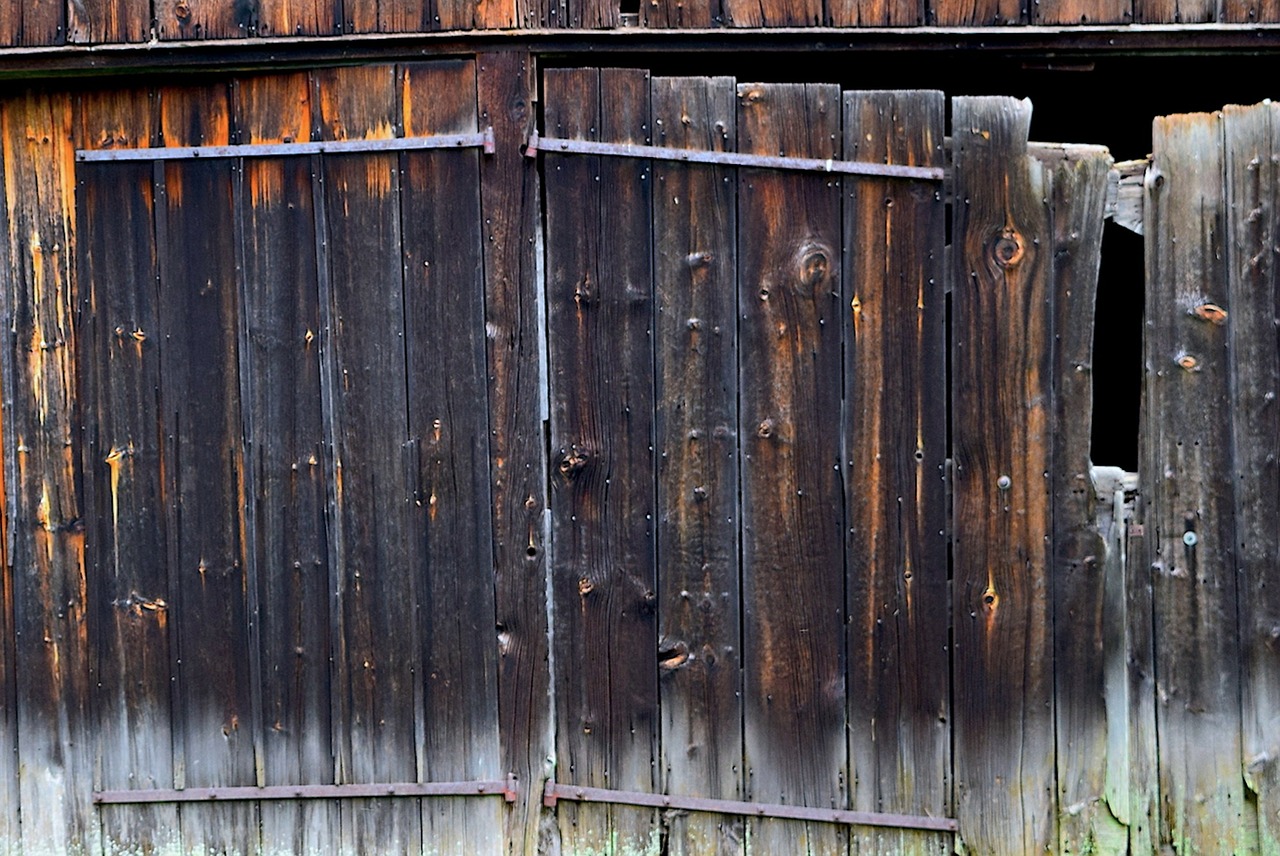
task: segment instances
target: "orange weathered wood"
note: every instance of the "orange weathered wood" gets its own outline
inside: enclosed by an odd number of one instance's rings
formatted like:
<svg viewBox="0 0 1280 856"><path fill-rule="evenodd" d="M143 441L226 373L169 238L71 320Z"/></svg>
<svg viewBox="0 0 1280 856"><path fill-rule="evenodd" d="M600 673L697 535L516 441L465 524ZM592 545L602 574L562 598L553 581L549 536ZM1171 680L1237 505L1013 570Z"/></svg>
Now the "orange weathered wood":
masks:
<svg viewBox="0 0 1280 856"><path fill-rule="evenodd" d="M154 10L156 35L159 40L186 40L241 38L257 35L258 0L154 0Z"/></svg>
<svg viewBox="0 0 1280 856"><path fill-rule="evenodd" d="M151 32L151 6L149 0L68 0L67 7L69 41L82 44L105 44L147 41Z"/></svg>
<svg viewBox="0 0 1280 856"><path fill-rule="evenodd" d="M66 0L3 0L0 4L0 44L8 46L45 46L63 44L66 36Z"/></svg>
<svg viewBox="0 0 1280 856"><path fill-rule="evenodd" d="M256 15L254 34L261 38L336 34L342 32L342 22L339 16L342 0L258 0L258 10Z"/></svg>
<svg viewBox="0 0 1280 856"><path fill-rule="evenodd" d="M1039 0L1033 5L1034 11L1033 20L1035 24L1047 26L1121 24L1132 22L1134 0Z"/></svg>
<svg viewBox="0 0 1280 856"><path fill-rule="evenodd" d="M1029 853L1050 850L1056 841L1054 782L1053 648L1050 562L1053 401L1053 267L1048 178L1026 149L1031 103L993 97L953 99L953 336L952 391L954 487L953 586L956 809L965 848L974 852Z"/></svg>

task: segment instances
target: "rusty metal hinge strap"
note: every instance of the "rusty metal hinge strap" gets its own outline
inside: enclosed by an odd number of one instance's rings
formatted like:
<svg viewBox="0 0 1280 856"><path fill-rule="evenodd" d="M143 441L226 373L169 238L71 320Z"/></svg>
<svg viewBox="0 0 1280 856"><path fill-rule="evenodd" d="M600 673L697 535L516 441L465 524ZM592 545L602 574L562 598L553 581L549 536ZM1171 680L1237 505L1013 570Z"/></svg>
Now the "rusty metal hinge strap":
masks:
<svg viewBox="0 0 1280 856"><path fill-rule="evenodd" d="M638 792L633 792L560 784L547 780L544 790L543 806L554 807L558 800L618 804L665 809L676 809L734 815L827 822L840 824L950 832L958 831L957 820L947 818L818 808Z"/></svg>
<svg viewBox="0 0 1280 856"><path fill-rule="evenodd" d="M602 155L693 163L845 174L866 176L941 181L945 177L943 168L844 160L775 156L719 151L672 148L624 143L610 143L539 136L535 131L530 137L524 153L529 157L535 157L537 153Z"/></svg>
<svg viewBox="0 0 1280 856"><path fill-rule="evenodd" d="M94 791L92 801L96 804L168 803L279 800L457 796L501 796L509 803L517 799L516 777L510 773L505 780L378 784L296 785L257 787L218 787L142 790L138 789Z"/></svg>
<svg viewBox="0 0 1280 856"><path fill-rule="evenodd" d="M483 131L472 133L374 139L234 145L188 146L86 150L76 150L75 157L78 162L152 161L256 157L284 157L321 154L367 153L410 151L433 149L481 148L487 155L495 152L495 140L492 126Z"/></svg>

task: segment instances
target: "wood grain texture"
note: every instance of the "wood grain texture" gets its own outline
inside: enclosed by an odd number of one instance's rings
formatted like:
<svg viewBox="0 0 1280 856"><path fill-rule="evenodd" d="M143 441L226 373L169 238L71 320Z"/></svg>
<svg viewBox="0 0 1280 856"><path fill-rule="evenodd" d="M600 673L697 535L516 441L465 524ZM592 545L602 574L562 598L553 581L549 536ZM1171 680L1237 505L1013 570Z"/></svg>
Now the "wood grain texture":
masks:
<svg viewBox="0 0 1280 856"><path fill-rule="evenodd" d="M1218 0L1134 0L1133 9L1133 19L1135 23L1211 23L1218 20Z"/></svg>
<svg viewBox="0 0 1280 856"><path fill-rule="evenodd" d="M390 379L406 377L402 259L396 249L402 243L399 164L395 154L332 156L323 162L324 270L322 279L322 394L330 398L332 443L331 552L338 574L335 606L341 611L335 679L337 729L336 763L339 782L395 782L417 780L422 700L421 641L417 619L423 584L413 568L413 515L411 477L417 453L408 441L406 385ZM320 140L389 137L399 122L394 68L376 67L313 73L315 134ZM416 850L422 846L421 801L369 799L343 803L343 846L358 852Z"/></svg>
<svg viewBox="0 0 1280 856"><path fill-rule="evenodd" d="M537 852L542 818L541 785L554 757L548 659L547 548L543 528L547 497L539 329L539 282L536 272L535 240L540 212L537 165L520 152L533 125L536 82L533 56L516 51L478 55L477 82L481 125L494 127L496 152L480 162L488 360L492 529L499 659L498 666L502 770L515 773L521 785L521 797L507 817L505 853Z"/></svg>
<svg viewBox="0 0 1280 856"><path fill-rule="evenodd" d="M1240 676L1237 666L1241 649L1237 624L1234 511L1231 487L1227 328L1208 304L1230 312L1225 255L1227 244L1220 117L1216 113L1158 117L1153 128L1153 171L1147 177L1147 322L1143 441L1139 462L1142 488L1146 496L1146 556L1153 578L1162 820L1161 843L1186 851L1204 851L1210 841L1215 852L1247 852L1251 846L1241 769Z"/></svg>
<svg viewBox="0 0 1280 856"><path fill-rule="evenodd" d="M641 3L639 13L644 26L651 28L707 28L721 25L724 20L724 14L720 0L650 0Z"/></svg>
<svg viewBox="0 0 1280 856"><path fill-rule="evenodd" d="M964 846L978 852L1025 853L1045 851L1056 841L1054 782L1053 656L1050 564L1053 391L1051 226L1046 208L1047 182L1039 163L1026 156L1030 102L995 97L953 99L953 148L956 201L953 208L953 361L952 374L954 483L953 600L957 812Z"/></svg>
<svg viewBox="0 0 1280 856"><path fill-rule="evenodd" d="M1023 0L936 0L930 7L930 24L941 27L977 27L1027 23L1029 11Z"/></svg>
<svg viewBox="0 0 1280 856"><path fill-rule="evenodd" d="M342 21L340 16L341 0L257 0L258 6L255 22L254 34L262 38L337 34L342 31Z"/></svg>
<svg viewBox="0 0 1280 856"><path fill-rule="evenodd" d="M258 677L252 669L248 588L252 581L245 534L246 466L243 451L240 403L238 253L235 240L232 161L223 160L160 165L156 205L164 209L156 230L159 274L158 326L160 387L159 392L169 571L177 658L175 714L182 718L177 786L240 786L257 784L258 757L253 708ZM161 89L161 130L169 145L229 144L230 110L227 86ZM240 853L250 852L260 844L256 804L248 803L182 811L184 848L212 847Z"/></svg>
<svg viewBox="0 0 1280 856"><path fill-rule="evenodd" d="M332 783L329 582L323 416L320 397L319 314L310 163L304 159L245 159L236 197L237 230L243 249L241 344L244 357L242 377L245 436L253 487L249 499L257 582L257 623L261 680L262 778L266 785ZM304 73L243 78L234 88L235 123L243 143L307 141L310 130L310 86ZM320 852L338 840L339 817L336 805L322 801L264 802L260 809L265 852Z"/></svg>
<svg viewBox="0 0 1280 856"><path fill-rule="evenodd" d="M0 813L0 853L4 856L19 856L21 851L19 735L18 731L13 577L8 559L8 502L6 488L9 475L7 467L0 471L0 594L3 598L0 608L0 754ZM6 407L0 407L0 437L4 437L3 430Z"/></svg>
<svg viewBox="0 0 1280 856"><path fill-rule="evenodd" d="M1220 13L1219 18L1223 23L1269 23L1280 22L1280 4L1274 0L1224 0Z"/></svg>
<svg viewBox="0 0 1280 856"><path fill-rule="evenodd" d="M1252 107L1224 107L1222 121L1225 142L1227 290L1226 314L1234 454L1233 467L1236 523L1235 566L1237 571L1240 633L1243 767L1246 786L1257 803L1259 853L1280 853L1280 760L1271 749L1280 743L1280 654L1277 650L1275 628L1280 626L1280 472L1280 424L1275 399L1280 387L1280 356L1276 326L1280 313L1280 290L1277 286L1276 257L1280 184L1277 105L1266 103Z"/></svg>
<svg viewBox="0 0 1280 856"><path fill-rule="evenodd" d="M1128 526L1123 536L1125 543L1125 587L1126 621L1122 649L1127 667L1123 689L1127 694L1123 710L1127 715L1127 739L1128 761L1127 778L1122 778L1124 770L1117 771L1117 787L1127 785L1129 812L1128 822L1130 853L1155 852L1159 840L1161 800L1157 735L1157 699L1152 577L1145 553L1146 534L1142 524ZM1139 494L1134 520L1144 520L1143 499Z"/></svg>
<svg viewBox="0 0 1280 856"><path fill-rule="evenodd" d="M497 653L489 478L489 435L484 328L484 283L478 149L405 153L400 160L410 437L419 450L415 485L415 567L424 582L420 626L425 687L422 779L429 782L503 778L499 763ZM415 136L477 131L476 68L472 59L407 65L403 70L405 134ZM462 797L424 800L424 839L437 854L498 854L502 847L502 804L497 800Z"/></svg>
<svg viewBox="0 0 1280 856"><path fill-rule="evenodd" d="M845 182L845 325L847 569L849 743L854 809L949 817L951 784L946 521L947 411L938 405L947 396L944 282L945 204L939 183L893 179L854 178ZM845 158L867 162L943 166L945 99L941 92L848 92L843 95ZM950 850L950 837L888 830L854 829L856 853L936 853Z"/></svg>
<svg viewBox="0 0 1280 856"><path fill-rule="evenodd" d="M68 41L80 44L104 44L147 41L151 32L151 6L149 0L67 0L67 18Z"/></svg>
<svg viewBox="0 0 1280 856"><path fill-rule="evenodd" d="M827 23L823 0L723 0L725 26L754 28L819 26Z"/></svg>
<svg viewBox="0 0 1280 856"><path fill-rule="evenodd" d="M1045 26L1120 24L1130 23L1133 19L1134 0L1039 0L1034 5L1034 23Z"/></svg>
<svg viewBox="0 0 1280 856"><path fill-rule="evenodd" d="M548 158L545 167L547 202L547 276L551 422L553 576L558 780L597 787L649 790L655 787L653 761L658 728L653 513L653 379L649 168L643 162L572 155ZM560 137L643 143L649 112L648 74L629 70L554 70L544 75L546 127ZM650 811L560 804L558 814L564 852L584 854L615 846L619 852L650 853L658 848Z"/></svg>
<svg viewBox="0 0 1280 856"><path fill-rule="evenodd" d="M1079 146L1040 156L1052 179L1054 354L1053 562L1055 707L1057 742L1057 791L1060 853L1123 852L1127 845L1127 806L1114 809L1106 792L1111 745L1105 693L1108 635L1106 545L1099 531L1094 482L1091 477L1090 443L1093 421L1093 329L1108 176L1113 160L1104 148Z"/></svg>
<svg viewBox="0 0 1280 856"><path fill-rule="evenodd" d="M742 450L742 497L743 685L747 784L749 799L821 807L844 807L848 803L845 725L843 502L840 476L841 362L841 189L828 176L742 169L738 176L739 433ZM795 84L742 84L737 87L739 151L762 154L839 159L842 147L840 91L836 86ZM830 825L758 820L750 828L753 853L832 852L847 844L846 831Z"/></svg>
<svg viewBox="0 0 1280 856"><path fill-rule="evenodd" d="M661 784L665 793L743 799L739 606L736 267L736 175L730 168L654 161L655 367L658 536L658 659L661 707ZM733 78L654 78L650 88L654 145L717 151L736 151L736 98ZM733 854L746 852L742 818L698 813L670 818L666 834L671 854Z"/></svg>
<svg viewBox="0 0 1280 856"><path fill-rule="evenodd" d="M343 0L343 12L346 18L345 33L387 33L424 31L432 29L433 0Z"/></svg>
<svg viewBox="0 0 1280 856"><path fill-rule="evenodd" d="M7 46L44 46L59 45L65 43L66 27L66 0L4 0L0 5L0 44Z"/></svg>
<svg viewBox="0 0 1280 856"><path fill-rule="evenodd" d="M827 18L830 26L841 27L909 27L922 25L928 20L929 9L926 3L915 0L827 0Z"/></svg>
<svg viewBox="0 0 1280 856"><path fill-rule="evenodd" d="M258 0L153 0L156 35L157 39L188 41L206 39L240 38L257 35L258 14Z"/></svg>
<svg viewBox="0 0 1280 856"><path fill-rule="evenodd" d="M79 335L83 344L80 386L86 427L83 463L88 540L86 547L88 589L95 614L96 675L94 705L101 788L168 788L174 785L171 715L171 635L161 440L155 428L160 416L155 390L160 384L157 250L155 240L152 165L86 166L80 169L77 220L81 224L77 276L81 301ZM78 101L76 138L83 145L100 148L148 146L160 136L154 100L146 89L125 93L89 93ZM178 849L178 813L175 805L100 809L104 852L114 853L147 848Z"/></svg>
<svg viewBox="0 0 1280 856"><path fill-rule="evenodd" d="M71 97L30 91L0 100L0 136L5 156L3 165L8 258L2 267L5 350L2 361L6 495L14 629L15 707L21 753L19 772L22 852L30 854L72 852L97 848L98 831L89 802L93 769L89 714L91 668L87 602L77 414L74 260L75 224Z"/></svg>

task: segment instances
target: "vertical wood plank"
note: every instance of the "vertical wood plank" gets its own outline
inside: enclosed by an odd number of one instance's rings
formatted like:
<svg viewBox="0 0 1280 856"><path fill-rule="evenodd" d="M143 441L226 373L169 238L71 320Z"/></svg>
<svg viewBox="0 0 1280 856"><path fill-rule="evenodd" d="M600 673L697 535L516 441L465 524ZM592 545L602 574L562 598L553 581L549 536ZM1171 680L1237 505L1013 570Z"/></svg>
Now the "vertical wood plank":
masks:
<svg viewBox="0 0 1280 856"><path fill-rule="evenodd" d="M422 677L418 620L421 586L412 564L413 519L410 474L415 454L408 441L404 306L398 159L394 154L332 156L324 159L324 210L326 219L329 293L320 295L328 321L323 335L329 347L322 380L333 399L333 508L331 514L339 558L337 600L343 633L335 690L340 706L337 776L341 782L396 782L417 780ZM394 68L383 66L313 73L314 137L327 140L390 137L398 121ZM343 845L358 852L420 850L422 843L420 800L353 800L343 805Z"/></svg>
<svg viewBox="0 0 1280 856"><path fill-rule="evenodd" d="M1133 20L1134 0L1040 0L1034 6L1034 24L1045 26L1092 25L1111 24L1127 24Z"/></svg>
<svg viewBox="0 0 1280 856"><path fill-rule="evenodd" d="M232 194L233 164L226 160L193 163L170 162L162 168L163 229L158 227L160 426L165 445L163 466L168 514L169 571L177 599L172 622L177 635L177 715L181 717L181 766L176 776L179 786L238 786L258 784L258 759L252 725L254 684L248 610L249 558L245 541L244 502L246 483L240 408L238 276ZM223 86L161 90L161 131L166 145L228 144L230 140L229 91ZM257 806L246 804L183 808L182 833L186 850L217 849L232 853L253 853L259 845Z"/></svg>
<svg viewBox="0 0 1280 856"><path fill-rule="evenodd" d="M1123 852L1127 846L1128 805L1113 808L1106 788L1112 743L1104 688L1106 680L1108 634L1106 545L1098 529L1095 490L1090 470L1094 313L1108 177L1112 161L1106 149L1074 145L1041 155L1041 161L1052 174L1054 337L1054 403L1053 536L1054 660L1059 846L1062 853Z"/></svg>
<svg viewBox="0 0 1280 856"><path fill-rule="evenodd" d="M1161 793L1164 802L1161 841L1182 849L1217 841L1221 852L1244 852L1248 847L1241 773L1240 688L1238 668L1223 666L1239 662L1232 489L1227 364L1227 329L1210 305L1228 311L1222 132L1218 113L1159 117L1153 127L1153 173L1147 177L1147 318L1144 444L1140 459L1141 485L1147 496L1147 558L1153 574Z"/></svg>
<svg viewBox="0 0 1280 856"><path fill-rule="evenodd" d="M414 32L432 29L431 20L434 13L432 0L343 0L343 7L346 18L346 33L371 33Z"/></svg>
<svg viewBox="0 0 1280 856"><path fill-rule="evenodd" d="M956 787L958 816L964 846L977 852L1041 853L1056 842L1054 787L1053 646L1049 569L1051 438L1053 413L1052 264L1047 178L1025 149L1032 105L1007 98L958 98L953 100L954 210L953 364L954 556L953 575Z"/></svg>
<svg viewBox="0 0 1280 856"><path fill-rule="evenodd" d="M766 27L791 27L822 26L826 21L823 0L722 0L726 26L755 28Z"/></svg>
<svg viewBox="0 0 1280 856"><path fill-rule="evenodd" d="M171 0L153 0L154 4L156 35L161 40L189 41L193 40L239 38L256 35L259 16L259 0Z"/></svg>
<svg viewBox="0 0 1280 856"><path fill-rule="evenodd" d="M841 27L908 27L924 25L929 13L927 4L918 0L907 2L903 0L828 0L827 8L830 26Z"/></svg>
<svg viewBox="0 0 1280 856"><path fill-rule="evenodd" d="M1274 0L1224 0L1221 12L1221 19L1223 23L1267 23L1280 22L1280 4Z"/></svg>
<svg viewBox="0 0 1280 856"><path fill-rule="evenodd" d="M736 281L736 175L731 168L654 161L654 268L657 308L655 362L658 540L658 658L661 706L661 786L666 793L728 799L743 799L739 604ZM736 87L732 78L653 78L651 102L654 145L717 151L736 151ZM666 832L671 854L737 854L746 850L742 818L695 813L670 818Z"/></svg>
<svg viewBox="0 0 1280 856"><path fill-rule="evenodd" d="M257 567L262 699L263 782L268 785L333 783L330 702L330 637L324 431L320 392L319 315L311 171L308 159L245 159L236 215L244 251L242 283L244 354L244 421L254 489L249 499L255 538L252 546ZM236 124L243 142L253 144L310 139L310 80L302 73L242 79L235 86ZM296 802L264 802L260 808L264 852L323 852L338 842L339 811L332 802L311 800Z"/></svg>
<svg viewBox="0 0 1280 856"><path fill-rule="evenodd" d="M720 25L724 20L724 14L721 3L717 0L690 3L683 0L651 0L640 4L640 15L644 26L655 29L662 28L676 29L681 28L708 28Z"/></svg>
<svg viewBox="0 0 1280 856"><path fill-rule="evenodd" d="M342 23L340 15L343 0L258 0L259 7L256 22L256 35L263 38L293 36L328 35L342 32Z"/></svg>
<svg viewBox="0 0 1280 856"><path fill-rule="evenodd" d="M1276 280L1277 212L1280 172L1277 168L1277 105L1262 104L1251 107L1226 107L1223 111L1227 205L1228 330L1234 453L1235 501L1241 647L1241 687L1245 784L1257 799L1259 853L1280 852L1280 761L1270 749L1280 743L1280 658L1277 654L1274 629L1280 625L1280 595L1275 582L1280 572L1280 420L1274 400L1280 388L1280 350L1277 346L1276 319L1280 317L1280 292Z"/></svg>
<svg viewBox="0 0 1280 856"><path fill-rule="evenodd" d="M160 343L152 165L132 165L83 165L79 172L78 221L81 225L78 279L81 302L80 339L84 355L80 374L85 425L84 468L87 527L88 591L95 609L96 691L94 700L100 788L173 788L171 638L161 439L157 432ZM129 148L153 145L160 135L150 92L136 89L128 92L91 93L78 102L77 144L91 148ZM100 807L104 851L111 854L140 849L179 849L177 807L159 806Z"/></svg>
<svg viewBox="0 0 1280 856"><path fill-rule="evenodd" d="M0 101L0 141L3 145L8 261L0 270L6 345L2 368L7 509L15 640L16 696L22 852L69 852L96 848L98 832L89 798L93 783L92 726L88 718L91 661L88 635L83 514L80 498L79 433L75 430L77 409L74 270L75 212L71 97L30 91Z"/></svg>
<svg viewBox="0 0 1280 856"><path fill-rule="evenodd" d="M1128 725L1127 735L1117 727L1117 736L1122 740L1127 737L1128 777L1119 783L1128 787L1128 820L1130 853L1154 852L1158 845L1161 807L1156 720L1156 676L1152 577L1145 553L1145 531L1141 523L1132 523L1121 536L1125 542L1124 580L1125 619L1122 650L1127 666L1124 683L1126 719L1120 721ZM1134 520L1144 520L1143 498L1140 492L1136 501Z"/></svg>
<svg viewBox="0 0 1280 856"><path fill-rule="evenodd" d="M478 151L469 150L406 153L401 156L403 241L410 436L419 446L415 496L415 571L425 583L421 625L425 697L424 781L450 781L502 778L498 734L498 696L493 564L486 375L484 291ZM471 59L407 65L402 71L405 134L414 136L474 132L477 128L476 67ZM434 853L497 854L502 850L503 810L500 801L462 797L424 800L424 838Z"/></svg>
<svg viewBox="0 0 1280 856"><path fill-rule="evenodd" d="M9 508L7 490L9 471L7 465L0 473L0 594L3 598L0 608L0 754L0 853L4 856L19 856L21 852L20 804L20 766L18 732L13 576L9 559ZM0 437L4 437L4 413L8 408L0 406Z"/></svg>
<svg viewBox="0 0 1280 856"><path fill-rule="evenodd" d="M0 3L0 44L7 46L49 46L63 44L65 40L66 18L66 0L6 0Z"/></svg>
<svg viewBox="0 0 1280 856"><path fill-rule="evenodd" d="M844 305L849 307L846 353L847 567L850 758L854 809L938 816L950 815L950 689L949 685L945 460L947 455L946 372L944 270L945 206L940 183L858 178L846 182L844 247L846 267ZM844 94L844 156L863 162L944 166L945 97L939 92L848 92ZM950 850L949 836L867 829L853 830L857 852L936 853Z"/></svg>
<svg viewBox="0 0 1280 856"><path fill-rule="evenodd" d="M548 326L550 334L552 482L553 571L556 623L556 689L559 712L557 777L574 783L631 790L652 790L657 731L656 602L653 531L653 311L650 242L651 180L647 162L574 156L548 162ZM547 127L566 137L644 143L649 112L648 73L626 70L547 72ZM560 827L567 853L615 846L619 852L654 853L659 843L652 813L641 809L560 806Z"/></svg>
<svg viewBox="0 0 1280 856"><path fill-rule="evenodd" d="M507 817L505 853L513 854L537 852L542 818L541 786L553 757L547 614L546 546L543 527L547 498L540 346L539 280L536 274L535 244L540 214L537 167L519 151L533 126L536 79L532 55L513 51L478 56L478 92L481 124L495 128L496 152L481 159L481 202L484 230L485 299L488 354L492 530L499 658L499 703L503 769L515 773L521 786L519 800Z"/></svg>
<svg viewBox="0 0 1280 856"><path fill-rule="evenodd" d="M841 374L841 189L830 176L741 169L738 177L739 433L742 451L743 681L747 785L750 799L816 807L843 807L848 805L845 722L843 502L840 467ZM842 149L840 90L837 86L794 84L739 84L738 149L747 153L839 159ZM847 831L830 825L761 820L750 825L751 850L756 853L835 852L847 845Z"/></svg>
<svg viewBox="0 0 1280 856"><path fill-rule="evenodd" d="M1216 21L1218 16L1218 0L1134 0L1134 13L1133 18L1135 23L1211 23Z"/></svg>
<svg viewBox="0 0 1280 856"><path fill-rule="evenodd" d="M84 44L103 44L146 41L151 35L151 5L149 0L69 0L67 7L69 41Z"/></svg>
<svg viewBox="0 0 1280 856"><path fill-rule="evenodd" d="M1028 9L1023 0L935 0L931 5L931 24L942 27L968 27L991 26L1026 23L1028 19Z"/></svg>
<svg viewBox="0 0 1280 856"><path fill-rule="evenodd" d="M435 8L431 29L450 30L493 29L505 29L517 26L518 4L517 0L435 0Z"/></svg>

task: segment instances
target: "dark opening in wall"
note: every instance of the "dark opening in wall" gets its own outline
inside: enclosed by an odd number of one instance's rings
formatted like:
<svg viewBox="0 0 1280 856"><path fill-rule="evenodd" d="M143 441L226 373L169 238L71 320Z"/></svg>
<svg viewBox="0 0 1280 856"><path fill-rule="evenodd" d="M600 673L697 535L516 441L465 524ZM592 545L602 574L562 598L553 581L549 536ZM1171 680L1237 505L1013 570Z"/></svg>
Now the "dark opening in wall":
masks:
<svg viewBox="0 0 1280 856"><path fill-rule="evenodd" d="M1121 467L1129 471L1137 470L1139 420L1143 370L1142 344L1144 301L1144 240L1142 236L1108 221L1104 226L1095 320L1093 359L1093 418L1091 456L1095 464Z"/></svg>

